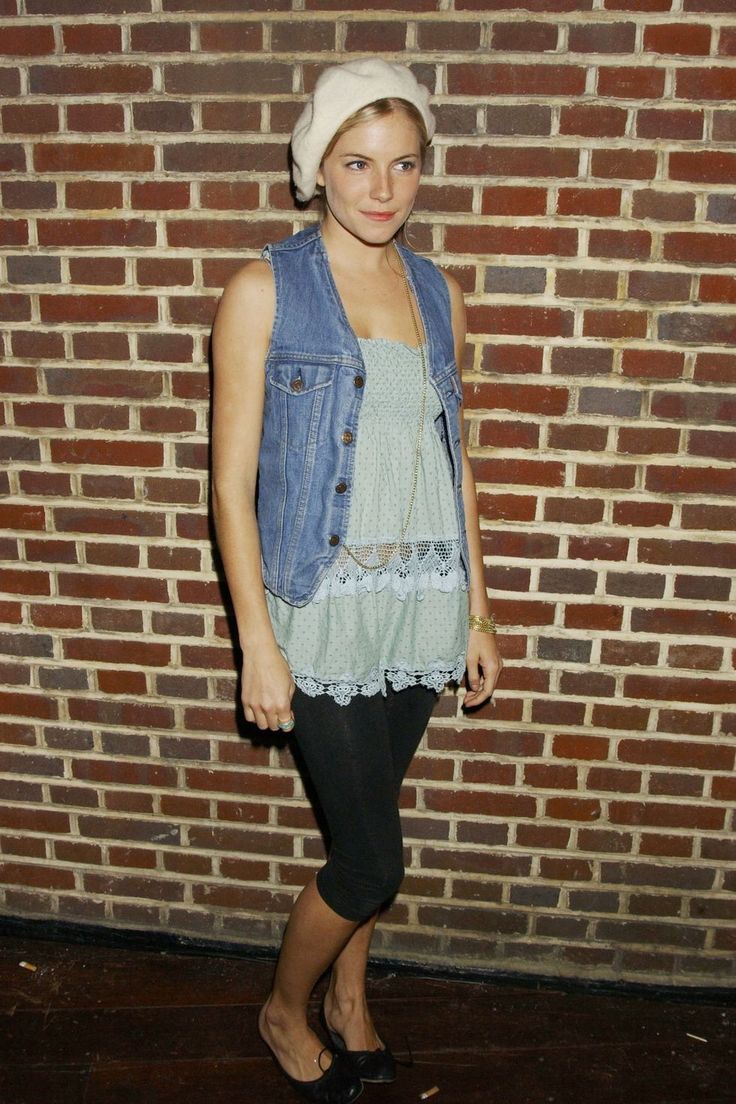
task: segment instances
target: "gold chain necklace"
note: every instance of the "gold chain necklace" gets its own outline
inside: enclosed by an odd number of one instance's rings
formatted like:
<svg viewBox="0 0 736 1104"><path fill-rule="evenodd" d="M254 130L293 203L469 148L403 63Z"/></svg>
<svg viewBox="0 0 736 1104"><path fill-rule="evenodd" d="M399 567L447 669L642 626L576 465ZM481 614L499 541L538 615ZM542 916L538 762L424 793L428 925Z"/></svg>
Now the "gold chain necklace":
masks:
<svg viewBox="0 0 736 1104"><path fill-rule="evenodd" d="M415 311L405 264L402 259L395 240L394 246L402 271L397 274L389 262L387 252L386 257L389 267L397 275L402 277L408 301L417 344L420 351L422 366L422 385L421 410L416 442L414 467L410 498L406 518L398 541L381 546L378 563L374 565L366 564L357 557L347 545L343 546L348 555L365 570L377 570L387 564L396 551L404 547L404 538L408 529L415 498L421 457L421 445L424 427L428 384L428 375L425 349Z"/></svg>

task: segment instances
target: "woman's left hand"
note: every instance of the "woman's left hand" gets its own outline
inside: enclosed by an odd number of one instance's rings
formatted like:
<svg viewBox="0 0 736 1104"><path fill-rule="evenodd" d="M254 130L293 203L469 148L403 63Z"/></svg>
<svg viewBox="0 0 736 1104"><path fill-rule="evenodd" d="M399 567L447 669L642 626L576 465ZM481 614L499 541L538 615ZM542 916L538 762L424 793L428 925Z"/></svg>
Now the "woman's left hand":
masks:
<svg viewBox="0 0 736 1104"><path fill-rule="evenodd" d="M470 629L466 660L467 690L464 697L463 708L473 708L489 700L493 693L503 666L503 662L497 648L495 634L485 633L475 629Z"/></svg>

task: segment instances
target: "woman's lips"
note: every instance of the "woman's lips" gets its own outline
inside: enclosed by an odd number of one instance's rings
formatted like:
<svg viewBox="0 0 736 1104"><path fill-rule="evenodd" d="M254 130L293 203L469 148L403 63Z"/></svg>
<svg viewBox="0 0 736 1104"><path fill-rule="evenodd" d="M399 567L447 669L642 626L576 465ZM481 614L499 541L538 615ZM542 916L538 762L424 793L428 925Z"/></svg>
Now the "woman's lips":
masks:
<svg viewBox="0 0 736 1104"><path fill-rule="evenodd" d="M376 212L364 211L360 213L370 219L375 221L379 221L383 222L391 220L395 216L395 212Z"/></svg>

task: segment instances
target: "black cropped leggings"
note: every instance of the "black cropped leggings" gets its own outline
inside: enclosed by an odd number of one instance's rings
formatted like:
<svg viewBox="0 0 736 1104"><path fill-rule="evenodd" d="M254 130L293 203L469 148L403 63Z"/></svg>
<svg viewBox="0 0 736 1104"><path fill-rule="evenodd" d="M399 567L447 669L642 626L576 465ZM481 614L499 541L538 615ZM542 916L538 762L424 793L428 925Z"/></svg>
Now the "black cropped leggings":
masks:
<svg viewBox="0 0 736 1104"><path fill-rule="evenodd" d="M310 697L297 687L291 701L295 720L294 737L302 754L327 822L331 839L328 859L315 878L320 897L339 915L349 920L364 921L398 890L404 875L402 831L398 806L401 783L423 735L439 695L435 690L417 684L396 692L388 683L386 695L356 696L346 705L339 705L327 694Z"/></svg>

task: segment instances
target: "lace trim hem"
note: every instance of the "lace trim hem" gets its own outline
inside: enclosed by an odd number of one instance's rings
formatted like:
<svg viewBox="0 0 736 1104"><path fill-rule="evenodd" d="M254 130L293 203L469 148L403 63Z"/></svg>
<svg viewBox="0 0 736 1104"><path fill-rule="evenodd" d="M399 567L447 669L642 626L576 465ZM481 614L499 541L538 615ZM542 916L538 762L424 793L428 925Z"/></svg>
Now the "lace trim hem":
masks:
<svg viewBox="0 0 736 1104"><path fill-rule="evenodd" d="M440 663L433 665L427 670L417 671L402 667L391 667L381 670L377 668L372 669L364 681L343 681L323 680L307 674L292 673L295 682L301 691L312 698L325 693L334 698L338 705L347 705L356 695L371 696L379 692L385 696L387 680L398 691L413 685L423 685L433 689L440 693L448 681L458 681L465 671L466 661L466 653L459 653L454 664Z"/></svg>
<svg viewBox="0 0 736 1104"><path fill-rule="evenodd" d="M415 593L420 601L428 589L449 592L468 589L466 573L462 564L459 539L437 539L433 540L420 540L396 546L383 565L381 560L391 546L384 543L362 544L351 549L359 559L369 567L363 567L343 548L328 575L323 579L311 602L315 603L336 597L353 596L363 593L377 593L389 588L399 600L404 600L411 593Z"/></svg>

